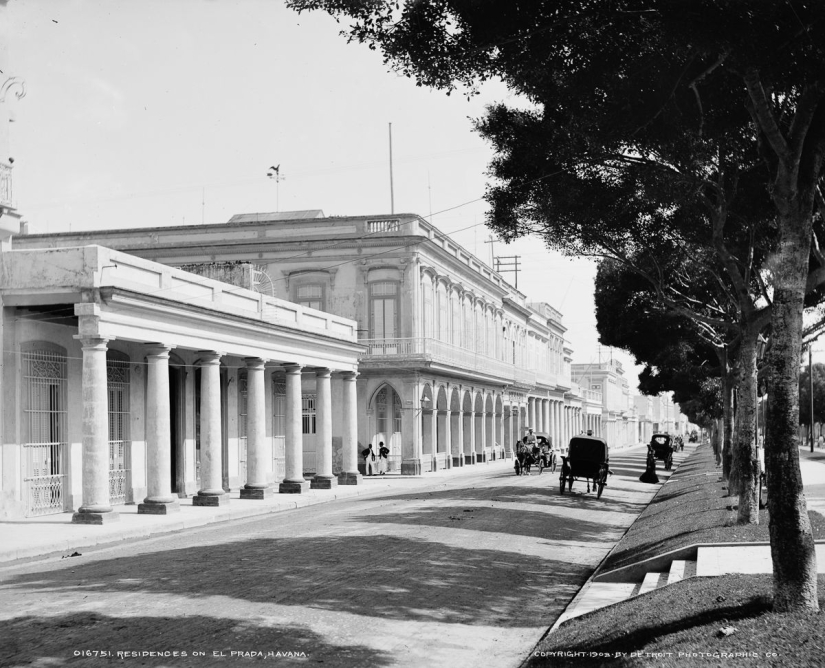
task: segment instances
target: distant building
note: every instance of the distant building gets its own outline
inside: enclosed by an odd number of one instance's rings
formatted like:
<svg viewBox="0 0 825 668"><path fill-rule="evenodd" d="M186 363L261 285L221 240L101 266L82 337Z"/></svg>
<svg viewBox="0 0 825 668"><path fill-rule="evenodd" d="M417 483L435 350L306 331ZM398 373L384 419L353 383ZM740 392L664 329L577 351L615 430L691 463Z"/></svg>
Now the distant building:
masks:
<svg viewBox="0 0 825 668"><path fill-rule="evenodd" d="M641 441L638 417L635 404L631 399L629 385L620 361L611 359L605 362L586 364L574 364L571 368L572 379L581 387L598 393L601 400L600 414L601 430L609 445L622 446L635 444Z"/></svg>
<svg viewBox="0 0 825 668"><path fill-rule="evenodd" d="M16 247L30 249L98 244L156 262L249 287L270 296L355 321L362 350L358 360L358 448L383 441L391 449L390 470L413 474L489 461L509 453L528 426L551 435L556 443L564 445L571 436L588 428L602 431L593 409L602 404L601 394L588 387L585 393L570 378L570 360L561 313L544 303L530 303L498 274L421 217L415 215L324 217L320 210L274 214L242 214L223 224L24 236L15 240ZM312 406L316 400L314 379L305 377L302 391L305 410L303 426L304 472L315 472L318 448Z"/></svg>

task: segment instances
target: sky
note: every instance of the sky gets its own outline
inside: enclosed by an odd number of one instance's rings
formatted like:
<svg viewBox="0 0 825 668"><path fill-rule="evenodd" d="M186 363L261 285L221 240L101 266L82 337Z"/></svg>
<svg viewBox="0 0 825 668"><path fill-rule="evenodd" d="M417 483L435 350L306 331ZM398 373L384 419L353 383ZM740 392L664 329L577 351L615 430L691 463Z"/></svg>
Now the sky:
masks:
<svg viewBox="0 0 825 668"><path fill-rule="evenodd" d="M638 369L629 354L599 346L593 306L594 263L548 251L540 239L523 239L511 244L489 243L490 231L484 226L486 173L493 151L473 130L472 119L481 117L488 103L524 104L499 82L487 83L475 97L428 90L388 70L379 52L346 41L334 19L321 12L298 14L276 0L10 0L7 10L10 26L9 58L14 74L26 81L26 97L14 103L10 140L14 166L14 199L32 233L223 223L236 213L321 209L325 215L376 215L413 212L428 219L489 265L492 256L519 257L518 289L532 301L545 301L562 312L575 363L596 363L612 357L621 361L634 391ZM280 166L281 181L267 178L268 167ZM390 123L392 140L392 191L390 187Z"/></svg>

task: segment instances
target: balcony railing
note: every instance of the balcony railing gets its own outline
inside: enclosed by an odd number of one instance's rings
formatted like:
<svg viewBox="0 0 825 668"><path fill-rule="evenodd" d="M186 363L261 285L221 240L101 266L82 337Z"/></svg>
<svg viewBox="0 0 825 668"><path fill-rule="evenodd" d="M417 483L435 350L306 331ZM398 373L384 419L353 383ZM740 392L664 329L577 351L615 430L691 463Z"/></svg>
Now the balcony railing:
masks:
<svg viewBox="0 0 825 668"><path fill-rule="evenodd" d="M423 361L436 362L475 372L480 372L525 385L534 385L538 382L549 385L554 385L557 379L555 375L548 372L539 371L488 356L460 346L430 338L393 338L389 339L362 339L358 342L367 347L360 359L365 360L393 358L399 361Z"/></svg>

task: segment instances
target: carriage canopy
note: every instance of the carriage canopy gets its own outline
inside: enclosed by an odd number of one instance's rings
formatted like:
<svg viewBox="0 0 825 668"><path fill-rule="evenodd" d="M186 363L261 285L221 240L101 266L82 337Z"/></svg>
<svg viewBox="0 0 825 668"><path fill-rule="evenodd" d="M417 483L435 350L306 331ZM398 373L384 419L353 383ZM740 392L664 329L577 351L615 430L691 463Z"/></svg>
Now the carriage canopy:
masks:
<svg viewBox="0 0 825 668"><path fill-rule="evenodd" d="M608 461L608 445L603 439L595 437L577 436L570 440L568 455L568 459L572 461L586 461L600 463Z"/></svg>

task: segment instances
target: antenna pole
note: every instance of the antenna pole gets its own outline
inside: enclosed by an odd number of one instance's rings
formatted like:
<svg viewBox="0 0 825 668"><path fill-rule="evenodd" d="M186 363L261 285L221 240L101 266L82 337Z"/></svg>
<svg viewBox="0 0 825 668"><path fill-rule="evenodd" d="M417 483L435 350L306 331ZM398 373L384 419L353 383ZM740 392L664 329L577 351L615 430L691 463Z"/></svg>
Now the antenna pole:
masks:
<svg viewBox="0 0 825 668"><path fill-rule="evenodd" d="M389 165L390 185L391 207L391 214L394 214L394 199L393 176L393 168L392 145L392 123L389 123Z"/></svg>

